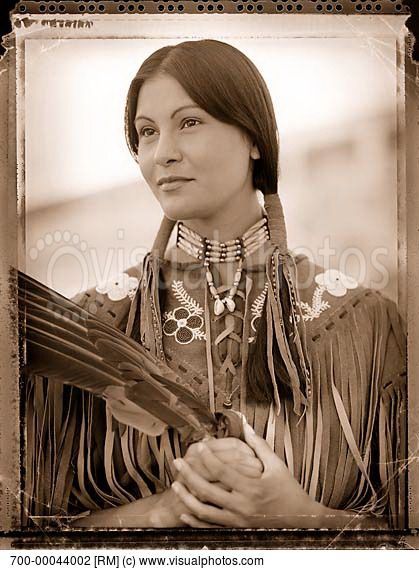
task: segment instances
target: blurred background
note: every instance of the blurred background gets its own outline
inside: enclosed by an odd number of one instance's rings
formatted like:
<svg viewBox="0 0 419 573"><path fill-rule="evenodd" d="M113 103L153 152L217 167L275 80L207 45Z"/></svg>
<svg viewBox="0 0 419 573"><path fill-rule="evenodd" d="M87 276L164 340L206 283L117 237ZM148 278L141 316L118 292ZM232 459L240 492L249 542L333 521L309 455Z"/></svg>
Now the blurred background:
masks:
<svg viewBox="0 0 419 573"><path fill-rule="evenodd" d="M397 87L395 42L369 38L290 38L227 40L248 55L260 69L271 91L279 124L281 153L281 176L279 188L287 223L290 248L306 254L320 265L339 269L367 286L380 289L390 298L397 299ZM131 80L143 60L157 48L180 40L155 39L123 40L27 40L26 45L25 95L26 271L68 297L140 261L151 245L162 216L160 208L142 179L140 172L125 144L123 123L125 98Z"/></svg>

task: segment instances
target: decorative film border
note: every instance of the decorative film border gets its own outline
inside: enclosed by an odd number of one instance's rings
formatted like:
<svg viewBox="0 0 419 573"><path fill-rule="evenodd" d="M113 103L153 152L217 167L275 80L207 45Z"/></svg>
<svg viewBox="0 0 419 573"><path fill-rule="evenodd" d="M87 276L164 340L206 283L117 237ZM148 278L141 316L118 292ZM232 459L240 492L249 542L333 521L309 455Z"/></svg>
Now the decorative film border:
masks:
<svg viewBox="0 0 419 573"><path fill-rule="evenodd" d="M48 1L23 0L15 7L15 13L26 14L52 14L56 13L77 14L97 14L152 13L156 14L163 13L206 13L210 14L225 13L257 13L296 13L313 14L317 13L342 14L399 14L406 15L410 14L410 9L405 0L230 0L226 1L218 0L144 0L140 1L122 0L114 0L92 1L78 0Z"/></svg>
<svg viewBox="0 0 419 573"><path fill-rule="evenodd" d="M402 0L231 0L227 1L215 0L145 0L141 1L121 0L84 1L86 0L60 1L45 1L23 0L16 5L14 12L18 14L48 15L53 14L139 14L143 13L154 14L176 14L180 13L207 14L227 13L250 14L288 14L332 14L377 15L410 15L410 9ZM158 535L152 533L153 544ZM395 537L390 537L390 543L395 541ZM367 536L369 532L361 532ZM416 2L419 0L404 0ZM88 532L90 536L95 532Z"/></svg>

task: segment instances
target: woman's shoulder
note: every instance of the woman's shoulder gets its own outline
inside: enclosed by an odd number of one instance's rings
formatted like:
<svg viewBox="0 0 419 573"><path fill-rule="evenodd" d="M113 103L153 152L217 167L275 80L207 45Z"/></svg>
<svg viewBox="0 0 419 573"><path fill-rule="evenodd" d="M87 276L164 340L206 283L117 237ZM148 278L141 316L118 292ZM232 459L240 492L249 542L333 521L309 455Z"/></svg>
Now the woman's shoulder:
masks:
<svg viewBox="0 0 419 573"><path fill-rule="evenodd" d="M306 337L309 354L322 361L324 370L337 360L337 371L342 365L342 360L349 364L348 359L351 355L357 365L358 370L367 374L369 366L374 362L375 374L379 380L380 389L403 388L406 383L406 340L405 327L398 311L396 303L377 291L358 284L356 280L336 269L325 269L315 264L306 257L300 256L296 258L297 276L297 284L300 301L301 315L305 323Z"/></svg>
<svg viewBox="0 0 419 573"><path fill-rule="evenodd" d="M137 291L142 272L142 265L138 264L112 277L108 280L76 295L72 300L79 306L97 318L118 328L123 329L133 300Z"/></svg>
<svg viewBox="0 0 419 573"><path fill-rule="evenodd" d="M297 271L296 282L300 301L299 302L302 317L309 333L320 329L328 331L340 326L344 326L348 319L355 316L358 324L367 321L377 322L381 315L386 315L391 323L398 314L397 305L379 291L366 287L358 282L355 278L348 275L337 268L325 268L318 265L304 255L297 255L295 258Z"/></svg>

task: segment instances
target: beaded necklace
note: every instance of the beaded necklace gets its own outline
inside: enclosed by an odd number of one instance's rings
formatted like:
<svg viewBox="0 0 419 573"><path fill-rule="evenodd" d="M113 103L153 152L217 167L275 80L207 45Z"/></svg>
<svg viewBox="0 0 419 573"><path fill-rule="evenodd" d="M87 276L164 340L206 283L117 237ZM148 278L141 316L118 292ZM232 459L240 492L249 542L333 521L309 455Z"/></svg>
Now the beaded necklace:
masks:
<svg viewBox="0 0 419 573"><path fill-rule="evenodd" d="M267 216L265 216L253 225L240 237L224 242L206 238L189 228L183 222L178 222L177 239L177 246L196 259L203 261L203 265L206 269L206 278L211 295L214 300L214 313L217 317L224 312L226 307L229 312L234 312L235 308L234 296L236 295L241 278L244 259L249 256L270 238ZM210 266L213 263L233 262L238 260L238 266L235 274L233 283L226 297L221 299L215 286Z"/></svg>

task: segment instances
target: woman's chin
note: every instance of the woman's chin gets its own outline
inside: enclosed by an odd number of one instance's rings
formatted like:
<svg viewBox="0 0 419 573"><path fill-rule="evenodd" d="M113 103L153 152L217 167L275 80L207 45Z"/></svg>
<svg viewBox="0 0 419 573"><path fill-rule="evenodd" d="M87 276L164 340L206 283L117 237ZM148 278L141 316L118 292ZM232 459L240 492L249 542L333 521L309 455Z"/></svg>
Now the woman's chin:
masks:
<svg viewBox="0 0 419 573"><path fill-rule="evenodd" d="M175 221L192 219L204 216L199 212L203 209L198 209L198 207L182 201L177 202L173 201L161 202L161 207L166 217L171 220Z"/></svg>

